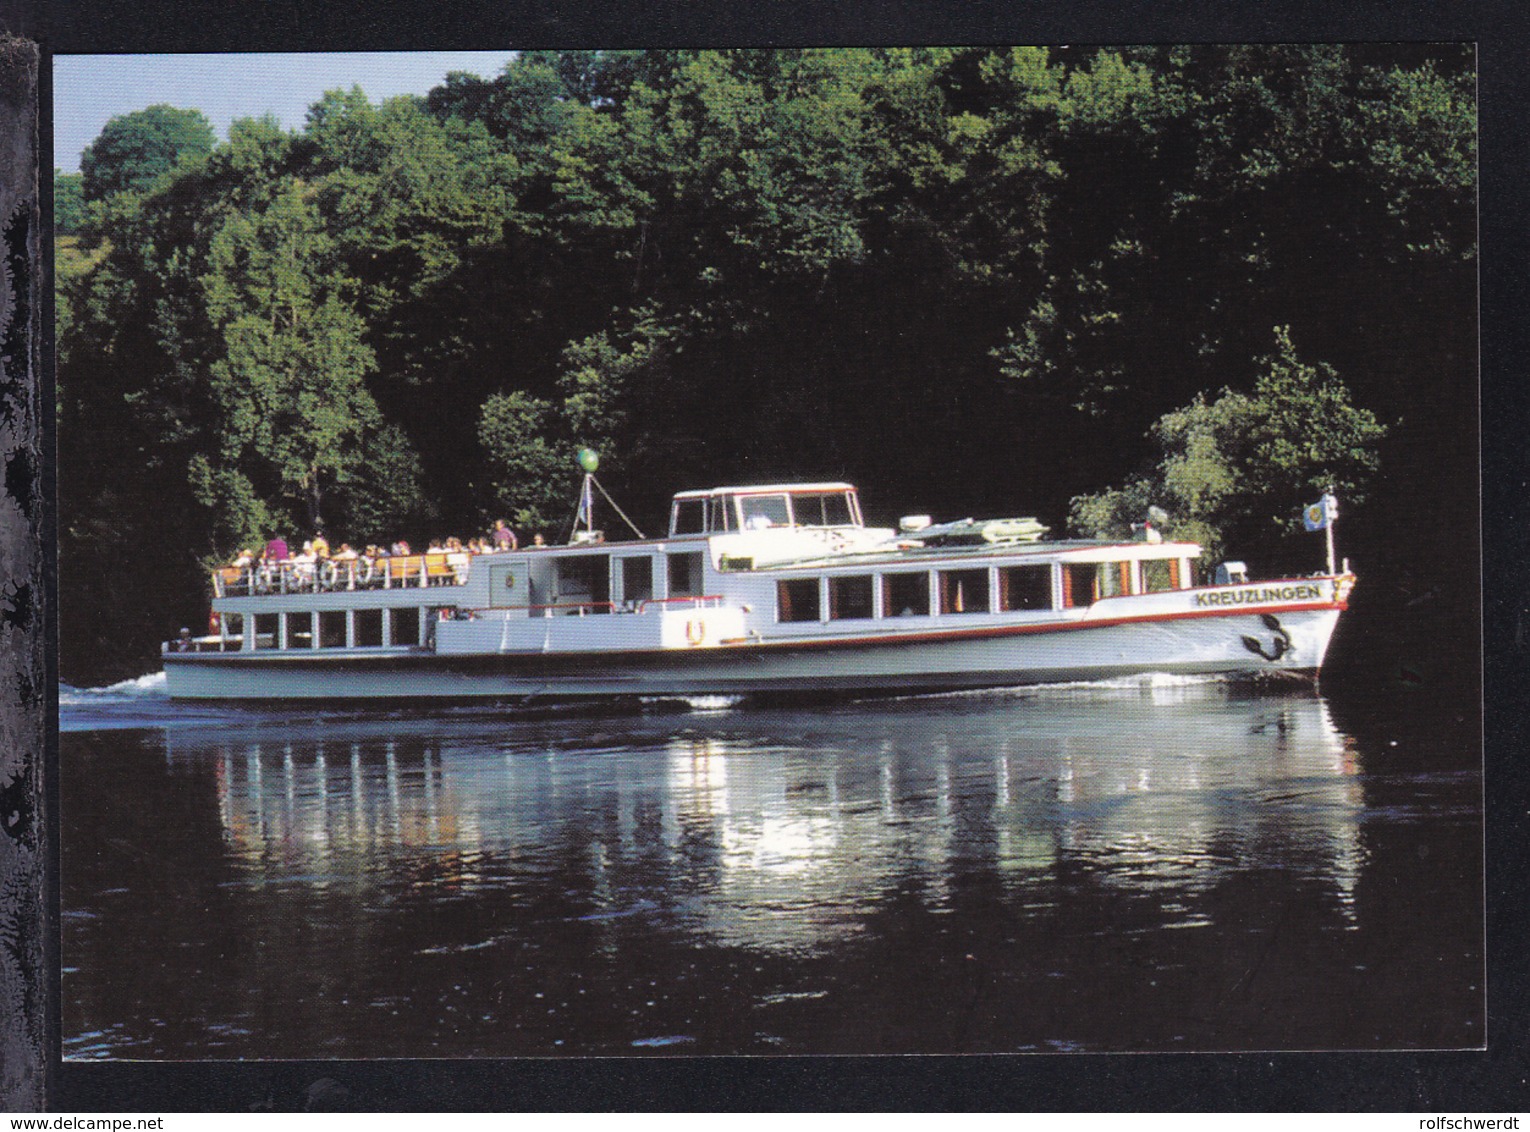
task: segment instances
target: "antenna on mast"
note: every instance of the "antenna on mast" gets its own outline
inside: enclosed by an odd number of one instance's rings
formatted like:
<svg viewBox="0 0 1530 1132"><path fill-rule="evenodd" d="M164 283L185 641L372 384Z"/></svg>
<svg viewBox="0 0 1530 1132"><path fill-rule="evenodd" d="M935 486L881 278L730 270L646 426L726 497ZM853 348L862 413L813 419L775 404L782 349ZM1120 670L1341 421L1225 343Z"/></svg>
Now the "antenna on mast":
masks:
<svg viewBox="0 0 1530 1132"><path fill-rule="evenodd" d="M639 539L647 538L625 514L595 478L594 474L599 465L599 455L590 447L581 447L576 454L576 460L583 472L579 501L570 538L570 543L599 541L600 533L594 527L594 491L598 491ZM585 527L581 533L581 523Z"/></svg>

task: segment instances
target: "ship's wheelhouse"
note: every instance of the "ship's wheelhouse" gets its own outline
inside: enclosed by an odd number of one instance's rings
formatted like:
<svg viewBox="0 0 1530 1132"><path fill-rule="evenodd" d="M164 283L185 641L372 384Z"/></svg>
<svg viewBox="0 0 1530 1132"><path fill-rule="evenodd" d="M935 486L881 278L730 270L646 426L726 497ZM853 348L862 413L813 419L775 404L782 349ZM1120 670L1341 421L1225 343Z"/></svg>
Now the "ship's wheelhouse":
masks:
<svg viewBox="0 0 1530 1132"><path fill-rule="evenodd" d="M673 499L670 528L670 536L718 534L777 528L810 527L823 528L864 526L855 486L845 483L806 484L719 488L678 494Z"/></svg>

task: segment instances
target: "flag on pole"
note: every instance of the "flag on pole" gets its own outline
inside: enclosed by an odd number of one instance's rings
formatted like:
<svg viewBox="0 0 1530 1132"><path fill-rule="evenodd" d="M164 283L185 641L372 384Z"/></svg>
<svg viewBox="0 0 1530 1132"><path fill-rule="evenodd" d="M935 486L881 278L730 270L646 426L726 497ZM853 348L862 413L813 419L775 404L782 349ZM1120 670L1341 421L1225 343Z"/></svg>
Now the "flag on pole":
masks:
<svg viewBox="0 0 1530 1132"><path fill-rule="evenodd" d="M1332 523L1338 516L1338 506L1336 498L1331 493L1325 493L1318 502L1306 507L1303 516L1304 526L1307 531L1316 531L1330 528Z"/></svg>
<svg viewBox="0 0 1530 1132"><path fill-rule="evenodd" d="M580 523L591 524L593 520L593 502L591 488L591 476L586 474L582 487L575 522L576 528Z"/></svg>

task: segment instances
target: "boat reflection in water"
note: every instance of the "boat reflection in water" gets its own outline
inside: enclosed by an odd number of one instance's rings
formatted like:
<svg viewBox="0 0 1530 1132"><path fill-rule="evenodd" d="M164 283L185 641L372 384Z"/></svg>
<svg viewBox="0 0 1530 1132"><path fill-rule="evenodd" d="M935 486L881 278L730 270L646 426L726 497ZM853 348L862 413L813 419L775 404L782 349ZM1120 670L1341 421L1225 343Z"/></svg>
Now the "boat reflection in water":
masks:
<svg viewBox="0 0 1530 1132"><path fill-rule="evenodd" d="M171 764L217 759L218 812L231 859L248 879L388 889L401 883L466 894L555 883L586 922L652 917L715 945L803 953L851 941L890 904L912 897L929 911L950 910L954 887L980 876L985 884L1055 910L1059 882L1084 871L1098 890L1154 905L1153 927L1180 929L1210 922L1202 896L1238 872L1267 867L1318 880L1340 921L1353 924L1363 800L1353 745L1333 727L1323 701L1309 694L1242 697L1218 686L1172 684L1115 690L1041 690L863 704L815 712L760 710L615 718L559 717L511 725L482 713L428 720L326 720L301 741L257 726L208 736L166 731ZM506 944L529 927L518 915L489 938L437 940L423 951Z"/></svg>
<svg viewBox="0 0 1530 1132"><path fill-rule="evenodd" d="M109 702L71 708L61 739L64 1053L70 1058L441 1057L672 1053L922 1053L1079 1049L1412 1048L1473 1045L1481 1036L1480 795L1475 772L1421 747L1402 762L1390 742L1366 749L1338 730L1316 694L1245 693L1215 684L1145 681L784 708L705 702L513 717L480 707L390 714L234 709L182 718L180 705L126 704L137 730L113 729Z"/></svg>
<svg viewBox="0 0 1530 1132"><path fill-rule="evenodd" d="M204 708L95 696L68 708L61 739L62 1017L66 1058L330 1058L710 1054L907 1053L1074 1050L1463 1048L1481 1043L1482 1005L1480 776L1465 752L1356 716L1362 743L1337 730L1324 701L1309 691L1271 695L1178 680L783 708L714 701L514 717L481 707L387 714Z"/></svg>

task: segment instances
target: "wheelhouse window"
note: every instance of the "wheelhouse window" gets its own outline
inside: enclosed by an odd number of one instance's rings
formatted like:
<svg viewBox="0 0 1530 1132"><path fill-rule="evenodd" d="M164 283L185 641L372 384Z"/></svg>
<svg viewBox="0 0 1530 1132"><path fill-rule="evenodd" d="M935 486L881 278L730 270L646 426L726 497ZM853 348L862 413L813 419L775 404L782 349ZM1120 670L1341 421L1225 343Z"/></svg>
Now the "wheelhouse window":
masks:
<svg viewBox="0 0 1530 1132"><path fill-rule="evenodd" d="M743 529L751 530L782 526L790 526L792 522L791 513L787 495L783 493L749 495L738 497Z"/></svg>
<svg viewBox="0 0 1530 1132"><path fill-rule="evenodd" d="M279 619L281 615L276 613L254 614L255 642L256 648L273 648L278 646Z"/></svg>
<svg viewBox="0 0 1530 1132"><path fill-rule="evenodd" d="M882 576L884 617L929 615L930 610L930 595L928 574L924 572L886 574Z"/></svg>
<svg viewBox="0 0 1530 1132"><path fill-rule="evenodd" d="M708 530L712 533L731 531L736 529L736 525L731 498L724 496L714 496L708 500Z"/></svg>
<svg viewBox="0 0 1530 1132"><path fill-rule="evenodd" d="M859 576L836 576L828 578L830 619L859 619L872 618L874 585L872 575Z"/></svg>
<svg viewBox="0 0 1530 1132"><path fill-rule="evenodd" d="M705 499L687 499L675 501L672 516L671 530L676 535L705 533L706 503Z"/></svg>
<svg viewBox="0 0 1530 1132"><path fill-rule="evenodd" d="M700 596L704 593L703 564L703 555L699 552L684 553L668 555L668 592L670 597Z"/></svg>
<svg viewBox="0 0 1530 1132"><path fill-rule="evenodd" d="M796 524L806 526L841 526L858 525L851 492L828 492L796 493L792 495L792 506Z"/></svg>
<svg viewBox="0 0 1530 1132"><path fill-rule="evenodd" d="M939 571L940 611L943 614L985 613L989 611L989 582L987 569Z"/></svg>
<svg viewBox="0 0 1530 1132"><path fill-rule="evenodd" d="M782 622L820 621L819 583L817 578L780 580L777 584L777 621Z"/></svg>
<svg viewBox="0 0 1530 1132"><path fill-rule="evenodd" d="M1021 566L1001 567L998 572L999 594L999 610L1006 611L1048 610L1052 608L1051 569L1049 565L1025 565Z"/></svg>

